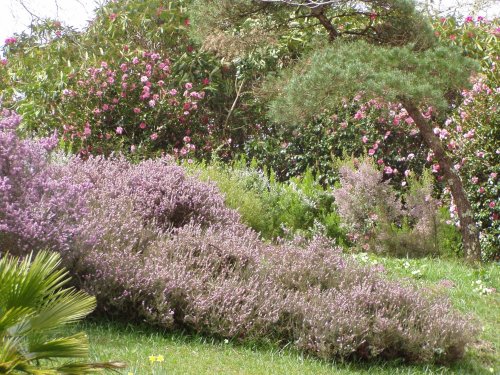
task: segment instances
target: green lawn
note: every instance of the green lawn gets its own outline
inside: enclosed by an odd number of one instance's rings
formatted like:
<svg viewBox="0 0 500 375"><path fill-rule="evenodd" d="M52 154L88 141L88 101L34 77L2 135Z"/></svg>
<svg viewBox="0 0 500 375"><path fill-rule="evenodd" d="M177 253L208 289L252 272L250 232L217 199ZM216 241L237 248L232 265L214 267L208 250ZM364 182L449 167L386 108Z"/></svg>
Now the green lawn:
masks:
<svg viewBox="0 0 500 375"><path fill-rule="evenodd" d="M455 260L430 259L416 260L406 260L383 258L372 256L359 256L362 262L383 264L389 276L410 279L436 293L446 290L456 307L477 317L482 327L481 339L467 353L465 359L451 368L422 365L407 365L396 362L382 362L365 364L347 363L329 363L306 357L289 349L280 349L271 345L242 345L195 336L159 332L150 328L99 321L85 323L82 327L90 337L92 359L97 361L112 360L123 360L129 363L129 367L124 374L218 374L436 374L500 374L500 265L491 264L480 269L475 269ZM455 285L447 289L438 286L442 279L451 281ZM149 356L164 356L164 362L150 362ZM496 292L490 288L496 288Z"/></svg>

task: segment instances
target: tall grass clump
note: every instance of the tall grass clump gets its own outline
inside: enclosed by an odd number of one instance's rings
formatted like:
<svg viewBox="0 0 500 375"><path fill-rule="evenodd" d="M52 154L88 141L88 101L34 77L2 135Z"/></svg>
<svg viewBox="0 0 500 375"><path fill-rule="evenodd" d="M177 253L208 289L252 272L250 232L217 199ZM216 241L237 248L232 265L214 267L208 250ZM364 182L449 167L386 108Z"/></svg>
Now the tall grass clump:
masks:
<svg viewBox="0 0 500 375"><path fill-rule="evenodd" d="M164 158L131 164L121 158L57 159L42 146L45 141L19 140L14 132L19 120L14 114L4 113L0 126L0 169L1 173L0 250L5 252L7 244L14 246L18 253L27 254L27 244L34 245L36 250L47 246L61 253L64 264L74 275L80 287L96 296L99 311L122 319L142 321L169 329L185 329L212 336L242 340L272 340L283 345L293 344L298 349L324 359L342 358L346 359L399 358L415 362L452 362L462 357L467 344L474 340L476 329L470 318L454 311L446 299L387 279L376 269L359 265L322 236L314 236L310 239L282 240L275 244L263 242L255 231L243 225L237 212L225 206L223 197L215 186L186 175L183 169Z"/></svg>

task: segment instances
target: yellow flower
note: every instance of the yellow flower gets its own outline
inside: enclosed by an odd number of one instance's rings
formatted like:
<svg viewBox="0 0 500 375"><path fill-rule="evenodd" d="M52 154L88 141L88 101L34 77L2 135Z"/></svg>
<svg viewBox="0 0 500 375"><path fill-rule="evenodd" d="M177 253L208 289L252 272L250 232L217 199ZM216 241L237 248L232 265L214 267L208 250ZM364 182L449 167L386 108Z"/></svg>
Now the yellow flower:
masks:
<svg viewBox="0 0 500 375"><path fill-rule="evenodd" d="M149 356L149 361L151 362L155 362L156 360L156 356Z"/></svg>
<svg viewBox="0 0 500 375"><path fill-rule="evenodd" d="M163 355L159 355L156 357L156 361L158 362L162 362L164 361L164 357Z"/></svg>

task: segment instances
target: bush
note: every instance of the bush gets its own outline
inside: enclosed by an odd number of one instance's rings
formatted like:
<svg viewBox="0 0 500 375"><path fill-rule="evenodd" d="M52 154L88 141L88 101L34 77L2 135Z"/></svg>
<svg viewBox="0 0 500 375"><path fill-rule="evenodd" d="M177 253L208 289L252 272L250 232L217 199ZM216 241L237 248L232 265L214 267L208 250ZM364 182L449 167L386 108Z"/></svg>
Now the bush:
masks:
<svg viewBox="0 0 500 375"><path fill-rule="evenodd" d="M171 80L171 61L157 52L143 52L126 50L119 56L72 75L62 92L61 113L60 117L64 124L62 131L64 141L80 152L96 154L108 154L114 150L126 150L148 156L154 151L162 150L180 157L192 156L199 149L198 155L208 143L207 121L203 122L198 112L198 107L205 96L203 85L186 82L181 86Z"/></svg>
<svg viewBox="0 0 500 375"><path fill-rule="evenodd" d="M91 158L85 162L74 157L66 161L57 159L35 146L41 142L16 140L12 116L2 120L0 150L8 149L2 140L9 139L20 150L10 149L10 155L0 151L2 192L9 200L0 209L1 233L13 238L19 252L26 252L25 243L36 243L41 246L48 242L61 253L65 264L70 267L80 285L96 296L100 311L129 320L136 319L167 328L183 328L210 335L245 340L271 339L284 345L292 343L299 349L322 358L404 358L410 361L452 362L462 356L466 345L475 335L475 329L469 318L457 314L442 296L428 296L410 286L402 286L386 279L374 269L362 267L322 237L305 240L286 241L273 245L261 241L257 233L240 223L238 213L225 207L222 196L215 187L186 176L181 167L171 165L164 159L149 160L135 165L118 158ZM20 218L41 228L42 238L34 231L27 231ZM22 154L29 154L29 144L42 157L21 159ZM48 236L47 226L61 233L55 240ZM29 188L19 189L9 181L21 181ZM53 183L57 191L49 189Z"/></svg>
<svg viewBox="0 0 500 375"><path fill-rule="evenodd" d="M402 357L412 361L448 361L460 357L472 333L468 320L455 315L442 297L428 299L411 287L404 287L386 280L371 269L363 268L345 257L327 241L316 239L305 246L289 243L278 246L266 245L259 241L255 233L238 226L203 230L198 226L189 225L175 231L175 236L159 238L141 253L99 251L88 254L83 260L86 271L84 287L98 296L102 308L168 328L182 328L220 337L241 340L266 338L286 344L292 342L301 350L326 359L339 358L389 358Z"/></svg>
<svg viewBox="0 0 500 375"><path fill-rule="evenodd" d="M390 185L388 180L383 181L384 173L379 171L371 159L367 158L360 161L353 159L344 163L340 168L340 183L333 193L342 221L342 225L348 230L350 239L366 251L373 251L398 256L405 256L415 257L455 252L460 242L457 229L446 222L448 218L440 208L440 203L433 195L434 181L429 171L425 171L419 179L408 175L409 185L408 192L400 198Z"/></svg>
<svg viewBox="0 0 500 375"><path fill-rule="evenodd" d="M333 197L329 188L322 186L310 170L306 170L301 176L294 177L285 182L278 182L274 170L262 171L252 161L248 167L245 159L241 158L228 166L219 162L190 164L185 165L202 179L215 182L224 196L226 204L240 213L242 221L262 235L264 239L291 238L298 235L310 238L316 234L323 234L343 245L346 241L345 234L340 227L339 217L333 206Z"/></svg>
<svg viewBox="0 0 500 375"><path fill-rule="evenodd" d="M24 252L30 248L34 250L48 248L65 252L84 234L88 235L83 244L98 242L100 238L111 235L114 227L123 227L123 236L132 236L147 227L154 227L154 231L167 231L174 227L179 227L191 222L207 225L218 223L230 223L238 220L238 215L224 206L224 202L215 187L186 176L182 168L174 165L167 159L147 160L135 165L120 157L105 159L101 157L91 157L86 162L76 156L58 162L55 155L48 152L55 143L53 139L43 139L39 141L20 140L14 132L20 121L18 115L4 111L0 124L0 170L2 178L0 188L0 227L2 244L15 252ZM104 212L110 215L105 221L94 219L95 215ZM123 221L123 217L129 217L130 221Z"/></svg>

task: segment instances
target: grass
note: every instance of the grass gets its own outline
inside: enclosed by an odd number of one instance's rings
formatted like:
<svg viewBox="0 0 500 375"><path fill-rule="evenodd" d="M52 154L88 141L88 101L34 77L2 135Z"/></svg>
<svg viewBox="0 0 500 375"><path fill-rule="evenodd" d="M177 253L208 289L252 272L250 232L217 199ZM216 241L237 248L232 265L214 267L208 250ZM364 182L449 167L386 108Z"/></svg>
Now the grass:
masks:
<svg viewBox="0 0 500 375"><path fill-rule="evenodd" d="M406 279L428 289L433 293L445 293L449 295L455 307L463 312L473 314L478 320L482 328L480 339L474 346L469 349L464 359L450 368L427 365L409 365L397 362L347 363L329 363L305 356L288 348L283 349L273 345L253 344L243 344L221 341L204 337L162 332L149 327L101 321L87 322L76 328L85 330L90 338L92 359L97 361L112 360L125 360L130 366L123 374L145 375L156 374L363 374L500 374L500 300L499 296L500 284L500 268L498 264L490 264L476 269L457 260L447 259L428 259L406 260L379 257L364 254L356 256L362 263L383 264L389 277ZM450 280L453 286L445 289L439 285L442 280ZM164 361L150 362L149 356L163 355Z"/></svg>

